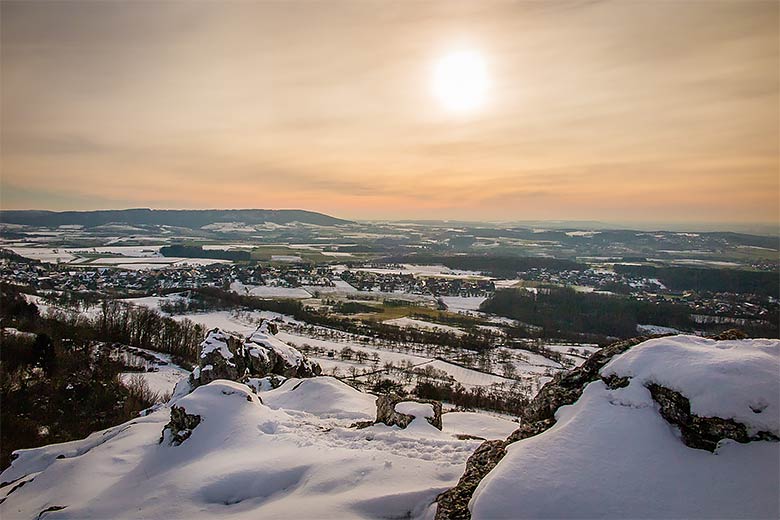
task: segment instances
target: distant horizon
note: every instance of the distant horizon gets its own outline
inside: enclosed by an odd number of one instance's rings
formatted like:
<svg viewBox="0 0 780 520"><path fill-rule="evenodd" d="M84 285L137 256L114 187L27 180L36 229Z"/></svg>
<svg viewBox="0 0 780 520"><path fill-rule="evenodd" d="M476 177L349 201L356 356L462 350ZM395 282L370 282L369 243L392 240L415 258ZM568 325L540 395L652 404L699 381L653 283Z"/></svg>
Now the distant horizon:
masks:
<svg viewBox="0 0 780 520"><path fill-rule="evenodd" d="M42 208L30 208L18 209L0 208L0 213L8 211L50 212L54 213L126 211L139 210L166 211L300 211L316 213L339 219L357 222L376 223L386 222L403 223L425 222L462 224L525 225L532 227L536 225L546 225L563 229L568 225L581 225L583 229L598 229L647 231L698 232L733 232L771 236L780 236L780 223L772 222L662 221L658 220L636 221L615 221L581 218L566 218L532 219L525 218L507 219L421 218L410 217L398 218L363 218L348 216L307 208L231 207L180 208L137 206L112 208L55 210Z"/></svg>

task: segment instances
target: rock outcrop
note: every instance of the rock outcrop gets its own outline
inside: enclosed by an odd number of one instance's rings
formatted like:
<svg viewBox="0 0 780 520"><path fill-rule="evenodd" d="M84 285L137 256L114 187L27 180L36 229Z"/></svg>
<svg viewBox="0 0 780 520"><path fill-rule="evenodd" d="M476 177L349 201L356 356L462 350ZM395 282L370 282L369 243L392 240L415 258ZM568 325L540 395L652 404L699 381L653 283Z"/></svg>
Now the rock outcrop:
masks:
<svg viewBox="0 0 780 520"><path fill-rule="evenodd" d="M276 325L269 321L264 321L253 334L248 337L244 343L244 356L249 374L254 377L262 377L269 374L275 374L290 378L307 378L321 374L321 368L319 364L306 358L301 352L275 337L278 331Z"/></svg>
<svg viewBox="0 0 780 520"><path fill-rule="evenodd" d="M612 359L639 344L666 335L651 335L638 337L618 342L597 351L579 367L568 372L558 374L542 388L521 414L521 426L504 441L487 441L468 459L465 472L456 486L437 497L437 506L436 520L460 519L471 519L468 504L480 480L491 471L502 458L509 444L543 433L555 424L555 413L560 407L572 404L579 399L587 385L600 379L611 389L626 387L629 383L630 377L611 375L603 377L600 372ZM690 447L713 451L721 439L728 438L741 442L753 440L777 440L776 436L768 432L759 432L750 437L745 426L734 421L715 417L699 417L691 413L688 399L677 392L657 385L647 385L652 397L659 404L661 415L669 422L680 428L683 442ZM717 340L730 340L745 339L745 334L737 330L729 330L711 338Z"/></svg>
<svg viewBox="0 0 780 520"><path fill-rule="evenodd" d="M445 492L437 497L438 505L436 519L447 520L467 520L471 518L468 508L468 503L480 481L487 475L506 454L506 442L501 440L489 440L482 443L466 462L466 470L459 480L456 486Z"/></svg>
<svg viewBox="0 0 780 520"><path fill-rule="evenodd" d="M178 446L189 438L195 428L200 424L201 418L199 415L191 414L186 413L186 409L174 405L171 409L171 420L164 428L160 439L160 443L166 442L171 446Z"/></svg>
<svg viewBox="0 0 780 520"><path fill-rule="evenodd" d="M199 365L193 373L192 379L197 383L193 386L205 384L217 379L225 379L237 381L245 374L245 366L241 340L216 328L209 331L201 345L201 352L199 358Z"/></svg>
<svg viewBox="0 0 780 520"><path fill-rule="evenodd" d="M261 378L272 375L301 378L313 377L322 373L319 364L306 358L300 351L276 338L277 329L275 324L265 320L252 335L242 339L216 328L209 331L201 345L201 353L199 357L199 365L190 376L191 389L218 379L225 379L239 382L243 382L250 378Z"/></svg>
<svg viewBox="0 0 780 520"><path fill-rule="evenodd" d="M395 425L405 429L416 417L396 410L396 405L405 402L411 402L431 405L433 410L433 416L425 418L431 425L440 430L442 429L442 406L440 402L426 399L410 398L402 397L396 394L386 394L378 397L376 402L377 410L377 416L374 423L383 423L390 426Z"/></svg>
<svg viewBox="0 0 780 520"><path fill-rule="evenodd" d="M755 440L780 440L773 433L761 431L750 435L746 426L731 419L726 419L718 417L701 417L691 412L691 406L689 400L679 392L664 387L657 384L651 384L647 386L653 399L659 406L661 415L670 423L678 427L680 431L682 441L689 447L714 452L722 439L732 439L741 443L745 443Z"/></svg>

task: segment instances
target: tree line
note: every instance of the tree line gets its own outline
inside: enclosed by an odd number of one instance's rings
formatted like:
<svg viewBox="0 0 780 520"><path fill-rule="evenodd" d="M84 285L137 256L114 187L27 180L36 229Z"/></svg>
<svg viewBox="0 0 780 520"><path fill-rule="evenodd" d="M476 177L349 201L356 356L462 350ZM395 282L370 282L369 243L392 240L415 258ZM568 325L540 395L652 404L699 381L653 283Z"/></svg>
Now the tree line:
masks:
<svg viewBox="0 0 780 520"><path fill-rule="evenodd" d="M541 337L560 337L566 333L592 333L621 338L637 336L637 324L651 324L671 327L683 330L689 329L694 325L690 317L690 311L687 306L676 304L639 301L623 297L577 292L570 288L550 288L538 292L510 289L497 291L493 297L482 304L481 310L512 318L541 328Z"/></svg>
<svg viewBox="0 0 780 520"><path fill-rule="evenodd" d="M358 321L324 312L320 312L313 308L303 305L300 301L289 299L261 299L256 297L238 294L215 287L202 287L189 291L189 298L172 304L170 308L182 313L197 311L234 309L239 308L251 310L269 311L288 315L300 321L349 333L379 338L394 342L417 343L458 347L469 350L479 351L492 348L494 339L491 332L475 329L461 336L448 332L428 331L420 329L399 327L378 322L370 322ZM165 306L161 308L168 313L169 307Z"/></svg>
<svg viewBox="0 0 780 520"><path fill-rule="evenodd" d="M0 323L4 328L0 341L2 348L0 361L0 470L9 465L14 450L82 438L91 433L129 420L159 399L139 378L127 385L119 378L125 367L121 360L113 358L108 350L96 348L97 331L95 324L77 314L57 313L41 316L36 305L28 302L16 288L3 283L0 287Z"/></svg>
<svg viewBox="0 0 780 520"><path fill-rule="evenodd" d="M251 253L247 251L211 250L204 250L202 246L192 246L176 244L161 247L160 252L163 256L168 257L198 258L221 259L235 261L249 261L251 257Z"/></svg>
<svg viewBox="0 0 780 520"><path fill-rule="evenodd" d="M755 294L765 296L780 297L780 276L779 272L751 271L732 269L724 269L685 267L659 267L644 265L628 265L616 264L614 268L615 272L631 276L658 279L667 287L674 290L692 290L700 292L742 293Z"/></svg>

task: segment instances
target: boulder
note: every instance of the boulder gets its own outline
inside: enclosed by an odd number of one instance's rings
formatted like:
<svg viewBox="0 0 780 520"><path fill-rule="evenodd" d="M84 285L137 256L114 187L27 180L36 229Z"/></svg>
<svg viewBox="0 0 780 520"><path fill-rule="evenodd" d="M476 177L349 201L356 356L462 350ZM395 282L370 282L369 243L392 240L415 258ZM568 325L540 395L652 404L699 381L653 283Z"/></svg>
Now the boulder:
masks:
<svg viewBox="0 0 780 520"><path fill-rule="evenodd" d="M433 409L433 417L426 417L426 419L431 425L440 430L442 429L442 406L440 402L434 400L422 399L417 399L402 397L396 394L386 394L378 397L376 402L377 410L377 416L374 423L383 423L389 426L396 425L402 428L406 428L416 417L396 410L396 405L403 402L410 402L426 404L430 404Z"/></svg>
<svg viewBox="0 0 780 520"><path fill-rule="evenodd" d="M162 443L166 440L168 445L173 446L178 446L189 438L195 428L200 424L201 418L199 415L187 414L185 408L174 405L171 409L171 418L164 428L159 442Z"/></svg>
<svg viewBox="0 0 780 520"><path fill-rule="evenodd" d="M237 381L245 374L245 364L240 339L216 328L208 331L205 340L200 344L201 352L199 358L199 365L190 377L196 385L205 384L217 379L225 379Z"/></svg>

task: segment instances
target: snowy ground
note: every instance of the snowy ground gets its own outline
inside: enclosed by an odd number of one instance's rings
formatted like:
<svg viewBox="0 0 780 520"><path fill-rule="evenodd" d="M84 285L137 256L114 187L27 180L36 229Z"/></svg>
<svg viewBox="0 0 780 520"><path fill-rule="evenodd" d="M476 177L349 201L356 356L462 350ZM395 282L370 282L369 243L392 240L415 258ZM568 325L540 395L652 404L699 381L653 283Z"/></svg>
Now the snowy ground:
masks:
<svg viewBox="0 0 780 520"><path fill-rule="evenodd" d="M114 428L94 434L84 440L21 451L18 459L0 477L0 481L16 483L0 488L0 516L34 518L49 508L60 509L51 518L251 518L286 519L415 518L425 514L438 494L455 484L463 471L466 458L479 444L479 440L458 440L457 434L500 439L517 425L495 417L472 414L444 414L444 431L438 431L422 419L417 419L405 430L380 424L363 429L349 428L352 420L374 418L373 398L330 378L288 381L281 388L255 395L244 385L220 380L196 390L175 403L203 419L189 438L177 447L160 440L162 429L170 417L167 407ZM24 486L8 492L22 481Z"/></svg>
<svg viewBox="0 0 780 520"><path fill-rule="evenodd" d="M352 268L349 270L356 271L369 272L379 274L395 274L414 275L419 277L432 276L443 278L482 279L491 279L476 271L454 270L442 265L429 265L407 264L402 264L398 267L382 267ZM346 266L338 265L333 267L334 272L344 271L348 269Z"/></svg>
<svg viewBox="0 0 780 520"><path fill-rule="evenodd" d="M246 285L239 282L232 282L229 289L237 294L254 296L262 298L280 298L303 299L307 299L313 296L304 289L299 287L285 287L262 285Z"/></svg>
<svg viewBox="0 0 780 520"><path fill-rule="evenodd" d="M126 269L157 269L167 267L175 267L208 265L216 263L230 263L230 260L199 258L163 257L159 251L161 246L145 245L141 246L107 246L88 248L62 248L15 246L7 248L24 257L48 263L64 263L81 266L108 266ZM104 253L106 256L96 256Z"/></svg>
<svg viewBox="0 0 780 520"><path fill-rule="evenodd" d="M522 350L508 350L515 371L511 378L505 377L501 365L495 365L488 373L435 359L440 356L454 360L461 350L454 348L445 355L439 347L422 345L378 344L368 344L361 340L366 338L319 327L313 327L307 332L296 331L294 325L301 325L291 317L267 311L212 311L208 312L173 315L176 320L188 319L209 329L216 328L242 336L250 335L264 319L281 319L284 323L278 335L279 339L302 350L307 351L307 355L319 363L326 374L333 374L336 368L338 376L348 376L354 371L372 371L383 367L385 363L391 362L395 364L408 363L421 368L428 366L442 371L467 388L479 386L490 386L496 384L510 386L516 381L522 381L528 386L529 397L556 372L562 369L560 364L537 354ZM164 297L149 297L124 300L138 305L143 305L159 310L159 302L177 300L177 294ZM338 355L345 347L366 353L366 360L342 359ZM415 322L444 331L452 327L406 318L402 323ZM584 361L584 356L568 356L576 365ZM307 346L318 348L319 352L308 351ZM373 355L379 356L378 363L373 360Z"/></svg>
<svg viewBox="0 0 780 520"><path fill-rule="evenodd" d="M422 368L426 366L440 370L467 388L496 385L510 386L517 381L522 381L530 398L554 373L564 368L560 364L543 356L524 350L499 348L496 352L504 349L515 371L508 376L502 364L494 363L492 367L478 369L474 362L467 364L475 369L463 367L459 359L462 351L456 347L444 348L431 345L384 343L375 344L366 342L367 338L320 327L313 327L304 332L297 326L304 325L291 317L270 311L211 311L171 315L172 319L181 320L188 319L209 329L217 328L241 336L250 335L262 321L267 319L281 321L280 339L305 351L307 346L318 348L319 352L306 352L310 357L319 362L326 374L333 374L336 368L338 376L349 376L356 370L363 372L373 371L390 362L397 366L406 363ZM174 293L164 296L153 296L125 299L120 301L149 308L168 315L160 310L160 304L178 302L184 298L183 293ZM28 301L35 303L44 315L52 308L63 312L77 313L94 318L100 313L100 306L95 306L77 311L57 307L39 296L25 295ZM403 317L398 325L409 324L447 331L463 332L453 327ZM576 365L580 364L595 347L567 345L560 348L579 350L576 355L563 354ZM339 359L339 353L346 347L365 353L366 359ZM441 361L437 357L442 357L454 362Z"/></svg>
<svg viewBox="0 0 780 520"><path fill-rule="evenodd" d="M478 310L480 305L488 299L483 296L443 296L441 298L447 306L448 310L455 312L462 311L471 311Z"/></svg>
<svg viewBox="0 0 780 520"><path fill-rule="evenodd" d="M456 327L434 323L414 318L404 317L384 321L385 324L408 328L414 328L431 331L435 331L452 333L459 336L465 334L465 331Z"/></svg>
<svg viewBox="0 0 780 520"><path fill-rule="evenodd" d="M544 433L510 445L507 455L480 484L470 504L473 519L554 518L778 518L778 490L780 486L780 442L754 441L744 444L724 439L714 453L688 447L680 439L678 431L660 415L646 385L656 383L681 393L690 400L692 413L700 416L733 419L747 426L750 433L764 431L780 436L780 340L715 341L689 336L679 336L648 341L617 357L602 369L602 375L631 376L629 386L610 390L601 380L589 384L576 404L558 409L556 425Z"/></svg>
<svg viewBox="0 0 780 520"><path fill-rule="evenodd" d="M376 398L329 377L287 380L279 388L254 394L246 385L219 380L173 400L152 413L77 441L20 451L11 466L0 475L0 512L1 518L263 518L272 519L433 518L435 497L456 483L478 441L463 438L504 439L518 424L493 415L461 412L444 413L441 432L419 416L430 414L430 406L403 403L396 406L419 415L406 430L377 424L360 430L352 424L374 418ZM470 504L473 519L534 518L778 518L780 442L756 441L744 444L723 440L714 453L685 446L676 429L662 418L645 385L656 383L675 390L690 399L692 413L736 420L755 432L780 433L780 340L712 341L688 335L650 340L611 360L600 374L631 378L627 387L610 389L600 380L588 385L578 401L557 411L555 426L540 435L509 445L507 455L480 484ZM191 436L178 446L170 445L170 434L162 434L173 404L201 417Z"/></svg>

